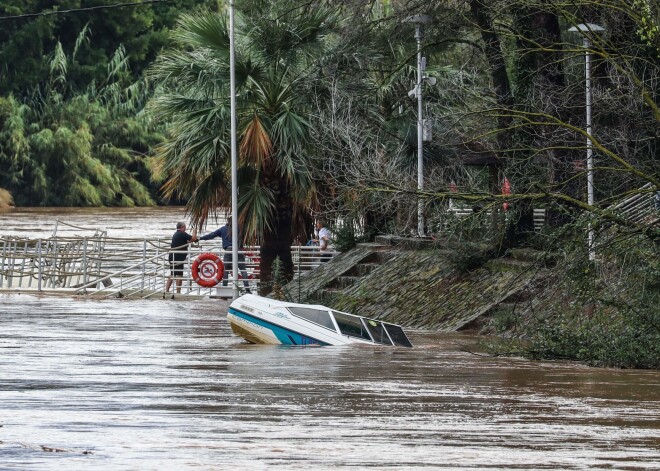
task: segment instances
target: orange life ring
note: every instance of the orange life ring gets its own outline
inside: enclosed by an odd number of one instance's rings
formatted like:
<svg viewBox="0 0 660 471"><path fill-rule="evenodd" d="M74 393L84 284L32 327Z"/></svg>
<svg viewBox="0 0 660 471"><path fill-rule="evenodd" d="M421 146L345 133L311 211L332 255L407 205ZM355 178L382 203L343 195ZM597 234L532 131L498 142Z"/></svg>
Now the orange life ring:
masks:
<svg viewBox="0 0 660 471"><path fill-rule="evenodd" d="M192 277L197 284L203 287L212 287L218 284L222 280L224 272L224 265L221 259L218 255L208 252L202 254L196 258L191 267Z"/></svg>

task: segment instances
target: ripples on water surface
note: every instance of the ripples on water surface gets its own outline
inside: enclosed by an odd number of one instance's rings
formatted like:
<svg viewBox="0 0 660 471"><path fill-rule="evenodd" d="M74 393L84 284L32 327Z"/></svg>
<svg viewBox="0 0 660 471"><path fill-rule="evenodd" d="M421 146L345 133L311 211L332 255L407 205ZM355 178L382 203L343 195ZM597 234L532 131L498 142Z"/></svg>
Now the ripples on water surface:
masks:
<svg viewBox="0 0 660 471"><path fill-rule="evenodd" d="M388 468L473 469L660 469L660 376L659 372L594 369L562 363L536 363L523 360L481 357L462 350L472 339L463 336L411 333L415 349L361 347L291 348L246 345L230 332L225 316L226 301L149 301L54 298L0 294L0 469L92 469L189 470L281 468L285 469Z"/></svg>
<svg viewBox="0 0 660 471"><path fill-rule="evenodd" d="M158 207L156 208L15 208L7 210L0 210L0 237L9 235L33 238L46 238L52 236L58 219L64 223L84 228L107 230L108 237L127 238L169 238L176 229L176 222L181 221L189 222L182 207ZM57 233L62 236L81 235L91 235L82 231L59 224ZM217 223L212 217L208 225L209 230L214 230Z"/></svg>

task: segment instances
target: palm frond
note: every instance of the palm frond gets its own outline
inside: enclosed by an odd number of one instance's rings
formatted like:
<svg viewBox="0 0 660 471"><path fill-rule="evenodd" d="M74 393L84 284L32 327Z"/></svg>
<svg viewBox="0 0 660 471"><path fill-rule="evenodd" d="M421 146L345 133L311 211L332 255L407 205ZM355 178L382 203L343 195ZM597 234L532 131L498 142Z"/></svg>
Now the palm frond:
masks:
<svg viewBox="0 0 660 471"><path fill-rule="evenodd" d="M119 75L128 71L128 59L124 46L120 45L115 51L111 59L108 64L107 68L108 72L107 75L106 82L110 83L119 76Z"/></svg>
<svg viewBox="0 0 660 471"><path fill-rule="evenodd" d="M249 121L245 127L241 136L240 149L240 153L241 163L245 165L251 165L257 168L263 168L266 164L273 151L273 146L270 137L264 128L258 115L255 113L253 119Z"/></svg>
<svg viewBox="0 0 660 471"><path fill-rule="evenodd" d="M226 15L222 14L211 14L201 11L181 15L178 22L178 27L173 34L173 38L178 44L187 48L207 48L222 56L229 54L229 44L228 23Z"/></svg>
<svg viewBox="0 0 660 471"><path fill-rule="evenodd" d="M275 203L275 196L271 189L259 185L257 178L249 185L241 186L241 191L239 199L239 207L240 219L243 229L244 237L246 241L255 241L265 232L273 230L273 221L276 208Z"/></svg>
<svg viewBox="0 0 660 471"><path fill-rule="evenodd" d="M209 174L197 181L188 201L187 210L190 214L195 227L203 227L210 215L215 213L219 208L225 207L224 203L231 194L227 189L231 187L226 178L226 172L218 171Z"/></svg>

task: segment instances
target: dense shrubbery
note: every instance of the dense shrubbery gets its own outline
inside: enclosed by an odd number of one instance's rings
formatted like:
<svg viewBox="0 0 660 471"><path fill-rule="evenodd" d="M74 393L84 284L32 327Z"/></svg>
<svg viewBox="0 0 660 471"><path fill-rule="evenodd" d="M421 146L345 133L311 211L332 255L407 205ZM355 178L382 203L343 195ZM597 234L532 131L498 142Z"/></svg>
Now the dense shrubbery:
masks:
<svg viewBox="0 0 660 471"><path fill-rule="evenodd" d="M628 368L660 368L660 266L657 243L638 233L622 235L609 233L607 243L600 245L597 254L597 264L590 263L583 248L574 247L565 253L562 261L542 282L542 287L536 299L528 305L521 304L516 314L514 341L521 353L535 359L572 359L596 366L610 366ZM575 241L577 245L585 233L579 232ZM572 247L570 241L565 241L567 247Z"/></svg>
<svg viewBox="0 0 660 471"><path fill-rule="evenodd" d="M333 238L332 242L335 249L340 252L345 252L355 247L359 243L372 241L376 234L373 232L358 234L355 223L354 221L349 219L338 224L333 231Z"/></svg>
<svg viewBox="0 0 660 471"><path fill-rule="evenodd" d="M537 331L530 337L530 343L523 349L530 357L539 359L552 358L574 359L596 366L612 366L626 368L660 368L660 316L657 307L660 300L656 295L655 299L648 298L653 305L644 307L639 311L621 306L616 309L595 308L596 312L590 316L585 315L585 309L568 309L534 325Z"/></svg>
<svg viewBox="0 0 660 471"><path fill-rule="evenodd" d="M216 8L216 0L178 0L157 4L132 4L109 9L50 14L54 11L98 6L98 2L25 0L20 2L0 2L0 16L17 18L5 18L0 29L0 185L12 193L16 205L89 206L129 206L154 204L158 184L153 180L148 155L152 146L162 140L141 112L149 94L141 78L143 71L167 42L168 32L181 12L197 7ZM46 13L25 18L20 15Z"/></svg>
<svg viewBox="0 0 660 471"><path fill-rule="evenodd" d="M46 88L30 90L30 99L21 101L11 96L0 99L0 166L4 167L0 179L0 185L13 193L17 205L66 206L141 206L154 204L152 193L156 187L148 188L151 177L147 157L150 147L161 139L140 112L147 98L147 91L143 83L130 83L127 68L127 60L123 48L118 49L107 67L109 72L102 84L91 83L82 91L74 90L66 80L70 63L75 60L75 51L68 56L58 44L49 62L50 76ZM80 42L85 40L83 31Z"/></svg>

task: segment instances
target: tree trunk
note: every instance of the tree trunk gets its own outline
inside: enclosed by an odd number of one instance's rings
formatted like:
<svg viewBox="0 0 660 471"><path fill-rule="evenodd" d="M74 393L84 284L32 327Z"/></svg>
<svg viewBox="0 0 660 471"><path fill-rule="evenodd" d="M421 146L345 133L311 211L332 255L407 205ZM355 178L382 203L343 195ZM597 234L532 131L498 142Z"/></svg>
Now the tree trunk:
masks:
<svg viewBox="0 0 660 471"><path fill-rule="evenodd" d="M470 5L472 15L480 30L481 36L484 43L484 52L488 63L490 67L490 74L492 83L498 104L505 108L511 107L514 103L506 67L506 63L502 51L500 38L494 29L493 21L486 3L482 0L471 0ZM500 129L506 129L511 122L511 118L503 114L498 118L500 121Z"/></svg>
<svg viewBox="0 0 660 471"><path fill-rule="evenodd" d="M259 291L261 295L268 294L272 289L272 284L276 281L283 284L293 279L293 264L291 250L291 245L293 240L292 223L292 200L290 196L288 184L285 179L278 177L268 178L267 175L264 179L275 196L275 209L276 213L270 230L266 231L261 242L260 253L260 287ZM273 263L279 257L281 264L281 271L279 275L279 280L274 280Z"/></svg>
<svg viewBox="0 0 660 471"><path fill-rule="evenodd" d="M504 57L499 36L494 29L493 20L488 7L483 0L471 0L470 5L472 15L479 28L484 44L484 52L489 65L491 81L498 105L505 110L512 109L514 102ZM503 155L510 147L511 133L507 128L512 124L512 118L505 112L498 112L498 126L496 155L499 163L490 168L490 187L494 193L498 193L500 182L503 178L502 169L504 161ZM497 214L494 210L490 228L494 230L499 226Z"/></svg>
<svg viewBox="0 0 660 471"><path fill-rule="evenodd" d="M563 67L562 41L559 20L556 13L534 6L515 9L514 26L517 34L518 66L516 70L517 95L517 106L529 111L537 111L542 103L551 102L553 106L552 110L540 109L556 116L563 121L571 122L573 113L570 107L565 107L561 104L577 101L566 97L565 77ZM544 127L539 134L538 130L521 128L516 142L526 142L531 152L535 152L534 136L541 134L548 141L549 147L556 147L558 150L548 150L539 165L544 166L546 170L537 174L538 181L527 182L527 186L538 182L544 186L550 185L555 186L555 190L578 196L576 188L567 188L566 183L575 171L573 167L574 152L562 149L564 143L559 136L553 136L554 127ZM529 205L525 208L521 208L519 227L515 228L516 239L533 230L533 208ZM551 225L555 226L567 223L567 213L559 208L550 206L547 217ZM523 154L522 159L528 159Z"/></svg>

